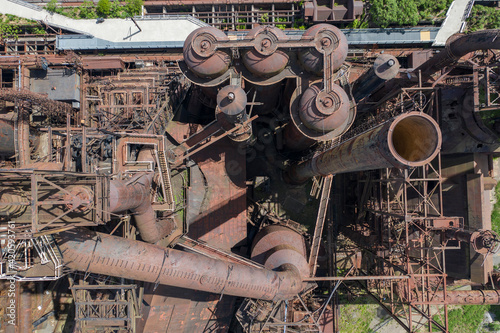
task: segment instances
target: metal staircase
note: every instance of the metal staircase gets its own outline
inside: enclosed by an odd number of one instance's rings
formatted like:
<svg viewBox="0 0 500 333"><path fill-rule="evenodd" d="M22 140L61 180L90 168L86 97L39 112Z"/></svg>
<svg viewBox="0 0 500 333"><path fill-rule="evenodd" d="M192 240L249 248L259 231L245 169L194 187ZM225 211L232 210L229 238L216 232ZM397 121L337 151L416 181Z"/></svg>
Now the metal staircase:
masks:
<svg viewBox="0 0 500 333"><path fill-rule="evenodd" d="M311 276L315 276L317 267L317 260L320 246L321 242L322 233L327 211L330 198L330 193L333 180L333 176L331 175L324 178L317 218L311 248L309 259L309 264L310 268Z"/></svg>
<svg viewBox="0 0 500 333"><path fill-rule="evenodd" d="M160 179L163 191L164 203L168 206L167 210L173 211L175 209L175 205L172 188L170 175L169 168L166 158L165 153L162 149L157 151L158 164L158 168L160 175Z"/></svg>

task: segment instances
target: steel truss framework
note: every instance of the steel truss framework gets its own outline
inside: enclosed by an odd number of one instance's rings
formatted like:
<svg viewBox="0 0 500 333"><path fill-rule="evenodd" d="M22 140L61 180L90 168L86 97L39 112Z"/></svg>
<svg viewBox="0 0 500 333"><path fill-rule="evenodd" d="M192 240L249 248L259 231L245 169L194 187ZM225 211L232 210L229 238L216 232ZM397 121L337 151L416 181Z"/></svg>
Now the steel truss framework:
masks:
<svg viewBox="0 0 500 333"><path fill-rule="evenodd" d="M340 227L340 231L357 244L357 248L338 248L349 254L337 264L337 270L350 266L356 267L356 274L364 277L356 282L356 288L361 287L379 303L406 331L411 332L426 330L430 332L440 331L446 332L448 328L446 297L446 269L444 253L446 246L437 235L436 229L448 220L442 214L441 160L439 154L434 161L421 167L409 169L385 169L366 173L364 179L358 181L358 198L351 208L351 217L355 220L355 224ZM435 88L406 88L387 99L377 108L376 116L372 117L367 125L353 128L347 136L356 136L373 126L404 112L416 111L425 112L435 117ZM460 227L456 219L452 219L457 227ZM353 285L346 282L347 287Z"/></svg>

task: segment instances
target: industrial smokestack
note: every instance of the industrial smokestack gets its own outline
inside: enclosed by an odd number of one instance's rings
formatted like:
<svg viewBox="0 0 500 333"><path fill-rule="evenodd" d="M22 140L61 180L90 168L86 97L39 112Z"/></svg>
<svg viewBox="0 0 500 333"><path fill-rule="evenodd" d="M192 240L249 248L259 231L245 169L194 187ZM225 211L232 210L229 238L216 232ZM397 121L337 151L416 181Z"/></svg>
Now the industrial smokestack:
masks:
<svg viewBox="0 0 500 333"><path fill-rule="evenodd" d="M285 261L274 270L258 268L211 258L202 255L164 248L151 244L95 232L81 228L59 233L58 242L65 263L70 269L108 275L190 289L222 294L266 300L283 300L292 298L303 289L302 278L298 268L294 265L294 257L289 261Z"/></svg>
<svg viewBox="0 0 500 333"><path fill-rule="evenodd" d="M317 153L314 157L306 161L292 165L285 174L285 178L289 183L296 184L302 183L314 176L324 176L332 174L396 167L400 168L422 166L431 161L439 152L442 140L439 126L430 116L416 112L412 112L399 115L391 120L324 152Z"/></svg>

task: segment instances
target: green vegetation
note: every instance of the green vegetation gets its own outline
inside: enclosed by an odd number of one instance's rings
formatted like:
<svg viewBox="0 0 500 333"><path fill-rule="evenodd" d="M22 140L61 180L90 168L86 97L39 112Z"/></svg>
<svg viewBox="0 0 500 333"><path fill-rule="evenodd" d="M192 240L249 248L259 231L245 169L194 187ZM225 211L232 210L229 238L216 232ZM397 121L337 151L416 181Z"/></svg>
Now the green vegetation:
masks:
<svg viewBox="0 0 500 333"><path fill-rule="evenodd" d="M286 26L285 24L275 24L276 27L283 30L287 27ZM274 22L286 22L286 19L284 18L274 18Z"/></svg>
<svg viewBox="0 0 500 333"><path fill-rule="evenodd" d="M483 319L485 312L490 308L486 305L464 305L448 312L449 332L466 333L475 333Z"/></svg>
<svg viewBox="0 0 500 333"><path fill-rule="evenodd" d="M453 0L372 0L370 3L370 7L369 11L371 22L376 26L384 28L391 26L415 26L421 21L434 21L445 16L447 10L452 1Z"/></svg>
<svg viewBox="0 0 500 333"><path fill-rule="evenodd" d="M492 331L496 331L500 330L500 323L499 321L495 321L493 322L488 324L487 327L488 329Z"/></svg>
<svg viewBox="0 0 500 333"><path fill-rule="evenodd" d="M465 305L463 306L456 306L448 311L448 318L449 332L464 333L473 333L477 332L486 312L489 311L496 319L500 319L500 305ZM485 325L487 329L494 330L500 330L500 323L496 321L490 324ZM439 316L437 315L432 318L437 322L442 324L443 315Z"/></svg>
<svg viewBox="0 0 500 333"><path fill-rule="evenodd" d="M377 27L385 28L391 25L404 26L414 26L418 24L419 18L417 8L413 0L371 0L370 12L371 20Z"/></svg>
<svg viewBox="0 0 500 333"><path fill-rule="evenodd" d="M498 234L500 234L500 182L496 185L494 193L497 200L494 205L491 216L492 230Z"/></svg>
<svg viewBox="0 0 500 333"><path fill-rule="evenodd" d="M33 34L42 35L46 33L45 29L39 26L37 22L35 21L25 19L12 15L6 14L8 15L0 15L0 37L16 37L20 34Z"/></svg>
<svg viewBox="0 0 500 333"><path fill-rule="evenodd" d="M71 8L65 7L59 7L56 0L52 0L46 5L45 9L51 12L56 13L77 19L94 19L99 17L104 18L124 18L139 15L142 13L143 0L125 0L123 5L117 0L99 0L96 6L92 1L85 1L78 7Z"/></svg>
<svg viewBox="0 0 500 333"><path fill-rule="evenodd" d="M97 4L96 10L97 14L103 17L106 17L110 15L111 11L111 2L108 0L99 0Z"/></svg>
<svg viewBox="0 0 500 333"><path fill-rule="evenodd" d="M445 16L447 11L453 0L415 0L420 17L420 21L434 21L437 19L443 19Z"/></svg>
<svg viewBox="0 0 500 333"><path fill-rule="evenodd" d="M478 5L474 5L471 14L468 19L468 31L475 31L485 29L496 29L500 28L500 11L494 7L490 7Z"/></svg>
<svg viewBox="0 0 500 333"><path fill-rule="evenodd" d="M294 21L293 25L293 29L307 30L306 29L306 25L305 27L304 19L298 19Z"/></svg>
<svg viewBox="0 0 500 333"><path fill-rule="evenodd" d="M367 333L371 331L369 328L370 324L376 315L378 305L374 304L372 300L364 297L359 297L349 304L342 304L340 307L340 320L339 327L341 332L346 333Z"/></svg>
<svg viewBox="0 0 500 333"><path fill-rule="evenodd" d="M238 30L242 30L246 29L246 24L239 24L241 25L237 25L236 27ZM247 21L247 20L243 18L239 18L238 21L238 23L246 23Z"/></svg>

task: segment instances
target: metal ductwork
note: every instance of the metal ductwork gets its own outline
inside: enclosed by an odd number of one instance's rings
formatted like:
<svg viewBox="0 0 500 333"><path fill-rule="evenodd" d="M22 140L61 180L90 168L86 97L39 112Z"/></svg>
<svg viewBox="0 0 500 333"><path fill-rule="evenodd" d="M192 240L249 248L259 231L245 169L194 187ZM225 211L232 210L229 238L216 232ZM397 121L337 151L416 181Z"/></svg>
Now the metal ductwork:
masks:
<svg viewBox="0 0 500 333"><path fill-rule="evenodd" d="M410 112L398 116L368 131L326 151L318 153L312 158L303 162L292 165L285 173L285 177L289 183L299 184L314 176L324 176L332 174L396 167L398 168L422 166L431 161L439 152L442 139L439 126L430 116L416 112Z"/></svg>
<svg viewBox="0 0 500 333"><path fill-rule="evenodd" d="M427 79L429 76L445 67L450 65L469 53L479 50L496 49L500 49L500 40L498 37L500 30L483 30L465 34L455 34L449 37L446 43L446 49L437 54L417 68L416 71L420 70L422 74L422 78Z"/></svg>
<svg viewBox="0 0 500 333"><path fill-rule="evenodd" d="M170 220L158 220L151 204L151 185L153 177L152 172L138 174L130 180L110 180L110 187L109 208L111 213L119 213L127 211L131 211L134 216L137 228L143 240L150 243L155 243L172 232L174 225ZM144 149L139 152L138 161L147 161L154 163L155 159L153 158L151 149Z"/></svg>
<svg viewBox="0 0 500 333"><path fill-rule="evenodd" d="M293 263L285 260L281 266L274 270L239 264L211 258L198 254L180 251L142 242L91 231L81 228L62 232L58 235L58 244L62 253L64 261L70 269L108 275L190 289L222 294L266 300L283 300L292 298L303 289L302 278L298 268Z"/></svg>

